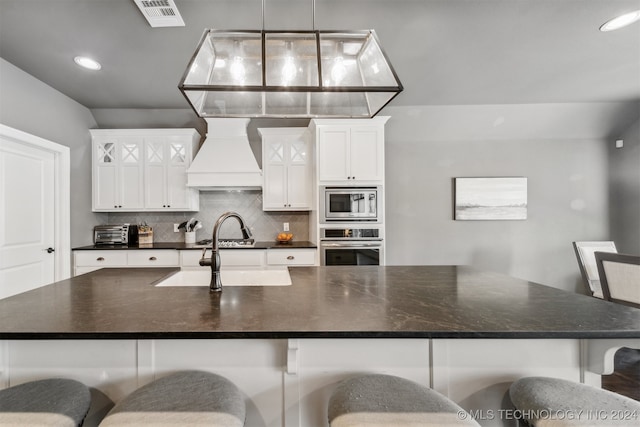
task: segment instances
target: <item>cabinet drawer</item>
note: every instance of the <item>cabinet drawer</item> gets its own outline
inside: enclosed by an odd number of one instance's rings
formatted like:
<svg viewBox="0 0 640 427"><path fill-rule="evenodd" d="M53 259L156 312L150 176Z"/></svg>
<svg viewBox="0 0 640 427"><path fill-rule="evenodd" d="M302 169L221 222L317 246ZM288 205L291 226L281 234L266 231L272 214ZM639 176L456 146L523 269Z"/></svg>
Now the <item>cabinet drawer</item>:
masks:
<svg viewBox="0 0 640 427"><path fill-rule="evenodd" d="M177 250L130 250L128 256L128 266L142 266L146 267L161 266L179 266L179 255Z"/></svg>
<svg viewBox="0 0 640 427"><path fill-rule="evenodd" d="M202 267L199 265L199 261L202 256L202 250L180 250L180 267L184 269L185 268L189 269L192 268L211 268L209 267ZM211 251L207 251L207 257L211 256Z"/></svg>
<svg viewBox="0 0 640 427"><path fill-rule="evenodd" d="M265 250L261 249L221 249L220 254L221 266L242 266L259 267L265 265ZM182 269L201 268L205 268L210 269L210 267L201 267L198 262L202 256L202 250L182 250L180 257L180 265ZM207 250L205 255L207 258L211 257L211 250Z"/></svg>
<svg viewBox="0 0 640 427"><path fill-rule="evenodd" d="M259 267L265 265L265 250L261 249L228 249L220 251L221 262L223 266L252 266Z"/></svg>
<svg viewBox="0 0 640 427"><path fill-rule="evenodd" d="M315 249L271 249L267 251L267 265L315 265Z"/></svg>
<svg viewBox="0 0 640 427"><path fill-rule="evenodd" d="M106 267L121 266L123 267L127 265L127 250L119 250L101 250L79 251L75 251L75 266L89 266Z"/></svg>

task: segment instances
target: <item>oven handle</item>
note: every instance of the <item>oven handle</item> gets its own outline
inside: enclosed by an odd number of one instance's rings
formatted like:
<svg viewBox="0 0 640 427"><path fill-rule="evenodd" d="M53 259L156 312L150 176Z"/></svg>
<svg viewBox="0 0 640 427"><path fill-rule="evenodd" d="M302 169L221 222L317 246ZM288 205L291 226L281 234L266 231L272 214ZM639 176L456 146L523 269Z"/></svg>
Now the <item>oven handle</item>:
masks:
<svg viewBox="0 0 640 427"><path fill-rule="evenodd" d="M382 242L367 243L361 242L321 242L321 247L382 247Z"/></svg>

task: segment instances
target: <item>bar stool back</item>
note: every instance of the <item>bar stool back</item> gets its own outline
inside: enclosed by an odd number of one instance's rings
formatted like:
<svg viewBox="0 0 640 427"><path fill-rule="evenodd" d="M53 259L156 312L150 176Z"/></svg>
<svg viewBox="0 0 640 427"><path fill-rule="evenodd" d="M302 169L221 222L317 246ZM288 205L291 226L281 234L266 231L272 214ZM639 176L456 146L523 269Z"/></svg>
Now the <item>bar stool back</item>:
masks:
<svg viewBox="0 0 640 427"><path fill-rule="evenodd" d="M235 385L227 379L215 374L199 371L183 371L158 379L138 389L118 403L107 415L99 427L129 426L174 425L183 427L192 426L239 427L244 425L246 408L243 395Z"/></svg>
<svg viewBox="0 0 640 427"><path fill-rule="evenodd" d="M345 380L339 384L331 396L328 406L328 416L330 427L345 427L370 425L394 427L409 426L431 426L435 427L450 426L480 426L477 422L459 406L443 395L429 388L408 380L390 375L376 374L369 374Z"/></svg>
<svg viewBox="0 0 640 427"><path fill-rule="evenodd" d="M567 426L631 426L640 425L640 402L631 399L613 392L591 386L562 379L545 377L526 377L513 382L509 390L509 395L513 404L520 412L525 420L534 426L556 427Z"/></svg>
<svg viewBox="0 0 640 427"><path fill-rule="evenodd" d="M28 425L70 427L82 425L91 403L91 396L88 387L75 380L59 378L53 378L33 381L0 390L0 425Z"/></svg>

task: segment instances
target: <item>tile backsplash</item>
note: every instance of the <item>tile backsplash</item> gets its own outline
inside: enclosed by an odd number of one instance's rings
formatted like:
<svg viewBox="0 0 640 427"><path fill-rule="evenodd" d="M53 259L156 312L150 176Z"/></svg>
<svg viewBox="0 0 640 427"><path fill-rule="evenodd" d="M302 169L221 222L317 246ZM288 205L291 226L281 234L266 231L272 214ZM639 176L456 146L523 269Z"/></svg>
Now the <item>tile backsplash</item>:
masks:
<svg viewBox="0 0 640 427"><path fill-rule="evenodd" d="M262 210L262 192L258 190L250 191L217 191L200 193L200 212L116 212L108 214L108 223L113 224L129 223L134 224L146 223L152 227L154 232L154 242L184 242L184 232L174 233L173 228L174 224L183 222L193 217L199 221L204 226L196 232L196 240L210 239L214 223L220 215L228 211L234 211L241 215L249 226L256 241L268 241L275 240L277 234L282 231L283 223L288 222L295 240L303 241L309 239L309 214L305 212L266 212ZM236 219L229 219L223 225L220 231L220 238L242 238Z"/></svg>

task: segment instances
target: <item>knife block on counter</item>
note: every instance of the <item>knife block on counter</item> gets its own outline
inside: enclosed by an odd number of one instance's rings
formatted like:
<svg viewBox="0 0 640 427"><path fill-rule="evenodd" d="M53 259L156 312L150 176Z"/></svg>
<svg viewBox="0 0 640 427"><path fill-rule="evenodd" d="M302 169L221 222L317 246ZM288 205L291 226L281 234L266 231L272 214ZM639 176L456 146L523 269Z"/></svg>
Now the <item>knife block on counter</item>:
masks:
<svg viewBox="0 0 640 427"><path fill-rule="evenodd" d="M138 242L139 246L150 245L154 244L153 243L153 231L152 227L139 227L138 232Z"/></svg>

